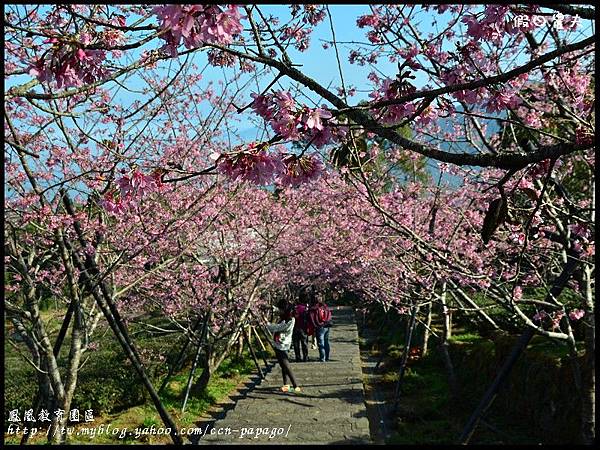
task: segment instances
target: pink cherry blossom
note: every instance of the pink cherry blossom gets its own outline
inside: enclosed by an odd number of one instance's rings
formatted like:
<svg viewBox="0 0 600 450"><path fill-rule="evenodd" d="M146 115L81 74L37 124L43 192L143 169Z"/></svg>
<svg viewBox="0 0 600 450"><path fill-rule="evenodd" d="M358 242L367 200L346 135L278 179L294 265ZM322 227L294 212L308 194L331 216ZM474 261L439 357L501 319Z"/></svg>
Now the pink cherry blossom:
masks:
<svg viewBox="0 0 600 450"><path fill-rule="evenodd" d="M324 170L324 166L319 157L314 154L306 156L298 157L295 155L291 154L282 158L282 160L285 165L285 169L279 178L279 183L284 186L290 186L297 187L302 184L320 177Z"/></svg>
<svg viewBox="0 0 600 450"><path fill-rule="evenodd" d="M513 299L516 301L518 301L522 299L523 292L522 291L522 287L520 286L516 286L513 292Z"/></svg>
<svg viewBox="0 0 600 450"><path fill-rule="evenodd" d="M303 117L303 121L308 129L323 130L324 126L323 127L322 119L329 119L333 116L330 112L325 109L321 108L317 108L313 109L308 109Z"/></svg>
<svg viewBox="0 0 600 450"><path fill-rule="evenodd" d="M569 317L572 321L576 321L581 319L585 314L585 311L581 309L574 309L569 312Z"/></svg>
<svg viewBox="0 0 600 450"><path fill-rule="evenodd" d="M37 78L40 82L50 82L54 80L59 88L66 87L80 86L84 84L92 84L109 76L109 71L103 67L106 57L106 53L101 50L85 50L81 48L74 48L70 45L63 45L59 47L54 47L41 58L35 61L30 68L29 73Z"/></svg>
<svg viewBox="0 0 600 450"><path fill-rule="evenodd" d="M241 33L243 27L240 21L242 17L239 12L237 6L232 5L223 11L219 5L183 5L166 5L154 7L153 11L160 21L161 36L167 43L164 48L174 57L177 53L177 48L182 40L187 49L199 47L204 42L226 45L233 41L233 37Z"/></svg>
<svg viewBox="0 0 600 450"><path fill-rule="evenodd" d="M273 182L275 178L283 169L283 164L280 158L276 155L272 155L268 154L264 146L255 144L250 145L246 150L240 150L222 155L218 163L218 168L220 172L225 174L233 180L240 179L240 180L249 181L258 185L267 185Z"/></svg>
<svg viewBox="0 0 600 450"><path fill-rule="evenodd" d="M491 94L488 99L486 103L486 112L495 112L504 110L508 108L513 109L517 107L521 103L521 99L514 92L506 91L507 90L497 93Z"/></svg>

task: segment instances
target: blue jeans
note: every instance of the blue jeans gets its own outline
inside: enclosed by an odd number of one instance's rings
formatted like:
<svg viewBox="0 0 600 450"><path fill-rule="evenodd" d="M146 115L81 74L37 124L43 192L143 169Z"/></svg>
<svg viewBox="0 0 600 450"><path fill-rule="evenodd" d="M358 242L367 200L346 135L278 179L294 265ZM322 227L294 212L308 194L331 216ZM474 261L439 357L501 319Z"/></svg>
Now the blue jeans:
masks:
<svg viewBox="0 0 600 450"><path fill-rule="evenodd" d="M318 342L319 356L320 361L328 361L329 359L330 349L329 340L328 340L330 328L328 327L321 327L316 330L317 342Z"/></svg>

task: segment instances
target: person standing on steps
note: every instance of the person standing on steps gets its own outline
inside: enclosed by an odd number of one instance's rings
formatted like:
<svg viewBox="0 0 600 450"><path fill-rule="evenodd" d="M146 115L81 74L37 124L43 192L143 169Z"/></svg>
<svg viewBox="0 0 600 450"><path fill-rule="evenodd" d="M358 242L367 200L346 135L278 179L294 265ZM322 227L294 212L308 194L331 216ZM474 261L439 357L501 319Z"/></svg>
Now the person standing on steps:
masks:
<svg viewBox="0 0 600 450"><path fill-rule="evenodd" d="M331 311L323 301L323 297L321 293L316 294L316 301L310 310L310 318L315 329L315 333L317 338L319 353L319 361L322 362L329 361L330 352L329 337L329 332L332 325L332 316Z"/></svg>
<svg viewBox="0 0 600 450"><path fill-rule="evenodd" d="M295 306L294 313L295 322L293 332L292 338L296 362L304 362L308 361L308 335L307 331L308 323L308 306L306 303L304 295L301 294L300 302Z"/></svg>
<svg viewBox="0 0 600 450"><path fill-rule="evenodd" d="M276 357L281 368L283 379L283 385L280 389L284 392L300 393L302 389L298 386L291 369L287 353L291 346L292 341L292 337L295 321L293 314L293 306L281 301L278 306L280 317L280 322L276 324L267 324L266 327L273 337L271 342L275 352ZM291 386L287 383L288 377L292 384Z"/></svg>
<svg viewBox="0 0 600 450"><path fill-rule="evenodd" d="M316 332L313 321L310 316L311 313L310 310L316 303L316 295L314 291L309 294L307 292L307 322L306 320L307 328L307 333L309 337L310 345L310 349L314 350L317 349L317 343Z"/></svg>

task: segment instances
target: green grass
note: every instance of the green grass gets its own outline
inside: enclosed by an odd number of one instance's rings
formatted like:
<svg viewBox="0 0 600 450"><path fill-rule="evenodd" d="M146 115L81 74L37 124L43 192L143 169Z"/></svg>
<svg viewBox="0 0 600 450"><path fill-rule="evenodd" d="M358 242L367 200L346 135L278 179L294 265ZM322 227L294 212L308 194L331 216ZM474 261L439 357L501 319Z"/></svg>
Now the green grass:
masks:
<svg viewBox="0 0 600 450"><path fill-rule="evenodd" d="M449 340L451 342L455 342L474 343L481 342L483 339L479 334L466 332L461 334L456 334L450 337Z"/></svg>
<svg viewBox="0 0 600 450"><path fill-rule="evenodd" d="M226 359L216 373L212 375L207 388L199 394L190 393L184 413L181 409L189 374L189 368L172 377L161 394L161 400L179 427L193 426L208 409L221 401L249 374L255 370L254 364L247 353L244 353L240 359L235 357ZM144 405L136 406L110 416L109 421L114 427L125 428L132 430L138 428L142 429L154 425L158 428L163 426L160 417L151 404L145 403ZM157 444L171 443L170 437L163 435L143 435L137 439L132 438L134 443ZM70 443L90 443L89 439L77 440L73 439ZM104 443L124 443L119 439L107 439ZM202 374L200 369L195 374L193 382ZM93 443L101 443L96 439Z"/></svg>
<svg viewBox="0 0 600 450"><path fill-rule="evenodd" d="M73 405L81 410L93 408L95 420L92 425L110 424L112 428L125 428L129 430L154 426L161 427L162 421L139 380L110 331L104 333L106 327L102 325L92 338L99 343L99 350L85 354L89 358L80 370ZM247 350L241 358L231 357L226 359L211 379L206 389L200 394L190 393L185 412L181 412L184 392L189 374L192 350L190 351L183 369L172 377L161 395L161 400L179 426L191 426L212 406L221 401L249 374L257 370ZM37 389L34 370L5 339L5 404L7 410L18 409L22 411L30 408ZM181 346L180 337L175 334L154 336L135 324L130 324L130 331L139 350L147 353L145 367L157 390L167 372L167 364L157 356L161 355L172 363ZM71 436L69 443L90 443L99 444L122 443L171 443L169 436L130 436L123 439L104 434L94 436ZM50 308L42 313L50 331L50 339L54 340L60 327L61 312ZM59 363L64 367L70 343L70 335L66 336L59 358ZM20 437L5 435L6 443L18 444ZM156 326L165 325L160 318L149 318ZM36 444L45 443L41 436L30 441ZM24 344L18 344L20 352L27 354ZM194 381L201 375L201 370L197 370Z"/></svg>
<svg viewBox="0 0 600 450"><path fill-rule="evenodd" d="M448 432L452 429L448 420L444 419L436 420L429 418L429 419L412 423L400 422L397 427L397 433L390 437L386 444L451 444L456 439L457 433Z"/></svg>
<svg viewBox="0 0 600 450"><path fill-rule="evenodd" d="M385 442L391 444L455 444L469 418L517 339L521 330L516 329L512 335L483 329L480 335L474 322L456 318L450 343L450 353L461 391L457 399L450 399L446 368L437 347L439 341L431 337L428 355L408 363L400 389L400 405L393 435ZM570 367L567 361L568 349L565 343L553 341L542 336L535 336L513 369L510 380L499 394L485 420L491 425L480 424L472 438L472 444L533 444L566 442L572 438L544 431L540 424L549 414L538 414L549 408L549 397L566 409L569 417L575 415L574 403L565 394ZM381 389L393 396L404 345L405 322L395 319L387 326L381 343L367 342L365 346L373 357L385 352L384 372L381 378ZM371 330L379 330L382 314L376 314L368 321ZM411 345L421 345L421 332L418 328ZM569 426L574 429L570 421L559 427Z"/></svg>
<svg viewBox="0 0 600 450"><path fill-rule="evenodd" d="M565 342L558 342L550 340L542 336L534 336L527 349L528 352L532 353L536 353L543 354L547 356L559 359L567 357L569 354L569 350Z"/></svg>
<svg viewBox="0 0 600 450"><path fill-rule="evenodd" d="M400 390L400 400L395 433L385 442L389 444L430 444L451 443L455 437L455 430L456 426L451 419L449 407L448 387L444 371L438 358L431 354L416 361L411 361L405 371ZM383 375L382 381L394 381L394 388L398 378L398 370L391 370Z"/></svg>
<svg viewBox="0 0 600 450"><path fill-rule="evenodd" d="M427 356L410 363L405 372L400 391L400 405L395 424L396 428L390 438L386 440L386 444L420 445L427 444L455 444L468 418L474 409L474 405L464 401L451 401L446 372L437 352L431 352ZM526 424L519 423L515 418L506 417L494 410L491 420L503 435L479 425L471 443L478 444L515 444L519 443L532 444L539 442ZM396 383L398 376L398 370L390 370L383 375L383 381ZM479 396L475 396L475 401L479 400Z"/></svg>

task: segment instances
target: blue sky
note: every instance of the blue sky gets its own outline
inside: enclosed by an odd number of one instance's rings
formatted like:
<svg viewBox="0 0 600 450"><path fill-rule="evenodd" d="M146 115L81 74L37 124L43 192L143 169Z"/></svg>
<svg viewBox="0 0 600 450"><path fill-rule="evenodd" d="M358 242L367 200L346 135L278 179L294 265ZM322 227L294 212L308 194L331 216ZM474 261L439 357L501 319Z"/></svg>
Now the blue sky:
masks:
<svg viewBox="0 0 600 450"><path fill-rule="evenodd" d="M349 51L357 45L342 43L346 41L368 42L365 36L367 29L359 29L355 22L358 17L371 12L369 5L329 5L337 40L339 41L340 60L346 87L353 86L363 90L369 90L371 86L366 77L374 68L350 63L348 59ZM293 63L302 64L299 69L325 86L331 85L341 86L336 56L333 47L323 48L323 41L328 41L332 39L329 19L327 18L315 28L311 36L311 47L305 52L300 52L292 48L288 50ZM431 11L420 15L421 19L416 25L419 32L425 36L430 32L435 32L430 21L435 17L438 21L438 27L444 27L447 23L448 14L441 15ZM232 78L230 69L210 67L203 73L203 86L208 86L209 82L217 83ZM283 24L290 15L290 5L260 5L264 15L272 14L280 18ZM245 117L241 117L238 127L242 140L257 139L257 127ZM396 77L397 64L389 61L384 57L379 59L377 66L380 76ZM135 94L120 90L112 101L126 106L136 98ZM304 88L300 94L299 102L310 103L310 99L320 103L318 96ZM155 40L143 48L132 51L128 57L130 61L138 59L141 50L155 48L162 44ZM126 84L135 90L146 86L146 82L135 74ZM5 79L5 88L30 80L28 75ZM196 52L192 58L199 67L204 67L207 61L205 52ZM368 92L360 92L349 100L353 104L368 97ZM425 83L425 78L417 72L417 77L414 83L420 89ZM263 88L272 80L272 76L265 76L259 82L259 87ZM282 79L277 87L286 89L290 86L289 80ZM163 73L167 74L167 68L173 61L163 61L160 66L164 68ZM250 100L247 92L238 107ZM593 30L584 30L583 36L589 36ZM529 57L525 53L518 57L522 61ZM199 108L205 108L209 105L203 104ZM245 75L249 79L252 75Z"/></svg>

